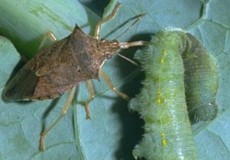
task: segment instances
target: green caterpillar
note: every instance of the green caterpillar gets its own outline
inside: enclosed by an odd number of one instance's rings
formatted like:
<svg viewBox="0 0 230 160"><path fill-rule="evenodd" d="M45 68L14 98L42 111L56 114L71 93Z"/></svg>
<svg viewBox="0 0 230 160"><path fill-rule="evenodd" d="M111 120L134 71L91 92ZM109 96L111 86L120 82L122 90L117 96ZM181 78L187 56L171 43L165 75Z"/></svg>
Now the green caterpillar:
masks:
<svg viewBox="0 0 230 160"><path fill-rule="evenodd" d="M140 94L130 102L130 108L137 111L145 121L145 133L141 142L135 148L133 152L134 158L143 157L149 160L194 160L198 159L188 114L188 109L191 113L190 120L194 115L194 120L209 120L215 117L217 109L215 102L215 98L217 87L217 71L213 62L203 48L196 39L189 34L179 31L165 31L163 32L159 32L152 40L144 51L140 51L135 54L135 58L141 62L146 77ZM214 75L212 80L207 79L210 75ZM207 67L198 68L204 65L209 65ZM201 74L207 74L203 78ZM197 66L192 68L193 63ZM199 61L188 63L188 61L197 61ZM205 81L208 81L207 85L205 85ZM214 92L204 94L206 92ZM204 105L208 103L208 107ZM207 73L203 70L208 70ZM209 85L212 83L213 87ZM198 88L200 87L204 89L204 90ZM202 51L202 53L197 52Z"/></svg>
<svg viewBox="0 0 230 160"><path fill-rule="evenodd" d="M185 71L185 88L186 100L188 108L189 116L192 123L202 120L203 121L213 120L216 116L218 108L216 102L216 97L218 86L218 73L214 58L210 55L207 52L202 46L198 40L190 34L187 33L186 35L188 46L187 44L187 49L182 55Z"/></svg>

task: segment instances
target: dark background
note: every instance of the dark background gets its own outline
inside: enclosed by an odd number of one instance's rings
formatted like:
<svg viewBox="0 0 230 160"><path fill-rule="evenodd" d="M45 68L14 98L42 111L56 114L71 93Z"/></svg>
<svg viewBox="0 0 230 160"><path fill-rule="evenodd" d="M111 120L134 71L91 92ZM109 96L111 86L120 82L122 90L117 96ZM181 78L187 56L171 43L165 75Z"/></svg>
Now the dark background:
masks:
<svg viewBox="0 0 230 160"><path fill-rule="evenodd" d="M94 12L98 14L98 16L102 17L103 12L105 7L107 6L110 1L111 0L79 0L80 2L89 8Z"/></svg>

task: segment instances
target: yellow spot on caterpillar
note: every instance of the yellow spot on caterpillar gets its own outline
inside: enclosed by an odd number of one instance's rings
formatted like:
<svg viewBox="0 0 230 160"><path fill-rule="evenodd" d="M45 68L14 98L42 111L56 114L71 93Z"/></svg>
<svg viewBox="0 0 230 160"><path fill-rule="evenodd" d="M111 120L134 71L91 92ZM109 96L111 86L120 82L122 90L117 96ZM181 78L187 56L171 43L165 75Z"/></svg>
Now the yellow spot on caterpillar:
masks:
<svg viewBox="0 0 230 160"><path fill-rule="evenodd" d="M158 104L160 104L164 103L164 99L162 95L160 90L158 90L157 93L157 99L156 100Z"/></svg>
<svg viewBox="0 0 230 160"><path fill-rule="evenodd" d="M162 146L165 147L167 146L166 134L163 132L161 132L161 136Z"/></svg>
<svg viewBox="0 0 230 160"><path fill-rule="evenodd" d="M167 55L167 51L164 49L163 48L162 53L163 55L161 59L160 58L160 63L164 63L165 56Z"/></svg>

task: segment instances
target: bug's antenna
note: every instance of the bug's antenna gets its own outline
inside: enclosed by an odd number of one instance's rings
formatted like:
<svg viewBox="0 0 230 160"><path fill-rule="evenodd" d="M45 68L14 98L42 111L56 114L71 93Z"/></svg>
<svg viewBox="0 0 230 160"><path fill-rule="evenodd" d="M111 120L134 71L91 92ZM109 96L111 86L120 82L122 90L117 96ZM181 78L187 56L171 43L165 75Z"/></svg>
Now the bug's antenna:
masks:
<svg viewBox="0 0 230 160"><path fill-rule="evenodd" d="M126 57L120 54L116 54L119 56L124 59L128 61L136 66L139 66L138 63L137 63L129 58Z"/></svg>
<svg viewBox="0 0 230 160"><path fill-rule="evenodd" d="M127 20L118 26L117 25L116 29L113 30L108 33L104 36L103 35L103 39L107 38L108 36L114 33L120 28L125 25L129 23L130 21L135 20L132 24L116 37L118 38L113 38L115 39L119 38L121 36L126 32L140 20L146 13L142 13L142 14L137 15Z"/></svg>
<svg viewBox="0 0 230 160"><path fill-rule="evenodd" d="M144 16L145 16L146 13L141 13L143 14L140 14L130 19L131 20L135 19L135 21L127 28L118 35L115 39L118 39L120 37L129 30L132 28L130 27L132 27Z"/></svg>

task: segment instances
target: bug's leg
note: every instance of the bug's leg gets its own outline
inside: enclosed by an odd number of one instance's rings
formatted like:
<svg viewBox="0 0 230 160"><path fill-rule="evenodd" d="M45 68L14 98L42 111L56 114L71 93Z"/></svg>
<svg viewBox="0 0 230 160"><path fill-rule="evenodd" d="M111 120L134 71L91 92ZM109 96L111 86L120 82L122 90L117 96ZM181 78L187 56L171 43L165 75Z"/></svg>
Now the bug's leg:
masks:
<svg viewBox="0 0 230 160"><path fill-rule="evenodd" d="M56 125L59 120L56 120L54 124L49 127L49 128L44 131L41 132L40 139L39 149L42 151L46 150L45 149L44 139L45 137L52 128ZM42 39L42 40L38 48L38 50L42 49L45 45L47 41L47 40L51 40L53 42L57 41L57 39L53 33L51 32L47 32ZM63 109L64 110L65 107L66 109L66 104ZM67 108L66 110L68 110ZM65 111L61 111L63 112ZM59 119L61 119L60 117Z"/></svg>
<svg viewBox="0 0 230 160"><path fill-rule="evenodd" d="M42 39L42 40L38 48L38 50L42 49L45 45L47 41L47 39L51 40L53 42L57 41L57 39L53 33L51 32L47 32Z"/></svg>
<svg viewBox="0 0 230 160"><path fill-rule="evenodd" d="M40 137L39 149L42 151L46 150L45 149L45 141L44 143L45 137L50 131L50 130L54 128L61 119L65 116L67 112L70 107L74 97L76 89L76 87L75 87L73 88L72 88L65 103L63 108L62 109L60 114L54 122L54 123L51 124L48 128L41 132Z"/></svg>
<svg viewBox="0 0 230 160"><path fill-rule="evenodd" d="M89 103L93 100L95 96L95 92L94 87L91 80L87 80L89 81L86 81L86 83L89 93L89 98L81 103L84 105L86 113L86 119L90 119L90 114Z"/></svg>
<svg viewBox="0 0 230 160"><path fill-rule="evenodd" d="M102 77L105 81L109 88L116 94L120 97L126 100L129 100L129 97L125 94L116 90L116 88L113 84L111 80L107 74L100 69L99 72L100 77Z"/></svg>
<svg viewBox="0 0 230 160"><path fill-rule="evenodd" d="M121 5L122 4L118 3L115 5L115 7L111 13L112 14L110 14L106 17L100 20L97 24L95 28L94 38L99 39L99 36L102 24L114 18L117 12Z"/></svg>

